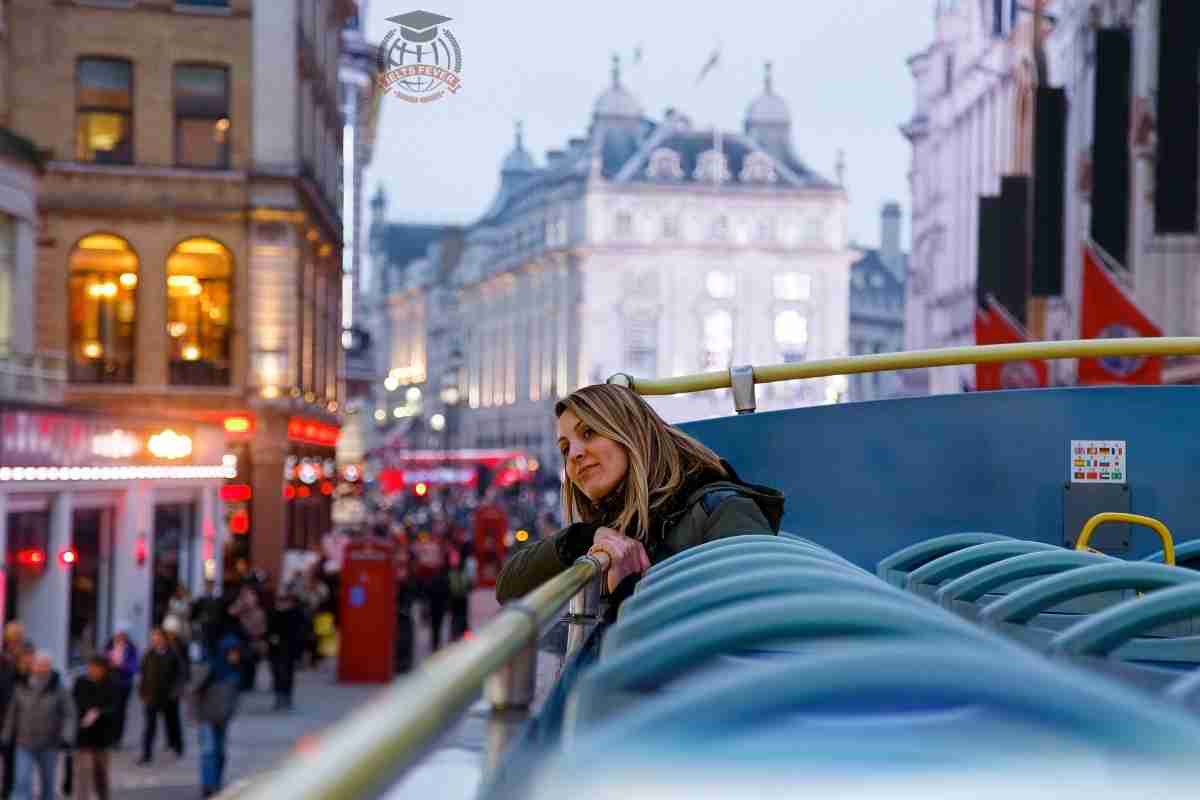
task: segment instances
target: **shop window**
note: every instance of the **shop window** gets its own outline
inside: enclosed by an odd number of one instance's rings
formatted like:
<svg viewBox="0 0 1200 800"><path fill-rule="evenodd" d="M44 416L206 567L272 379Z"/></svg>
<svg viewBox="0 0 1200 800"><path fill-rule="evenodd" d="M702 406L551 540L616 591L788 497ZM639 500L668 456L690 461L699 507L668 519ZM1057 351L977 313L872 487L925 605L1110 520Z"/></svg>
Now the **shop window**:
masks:
<svg viewBox="0 0 1200 800"><path fill-rule="evenodd" d="M98 58L84 58L77 61L76 83L77 93L76 160L106 164L131 164L133 157L132 128L132 63L126 60Z"/></svg>
<svg viewBox="0 0 1200 800"><path fill-rule="evenodd" d="M228 385L230 378L230 350L232 257L223 245L208 238L193 238L181 242L167 260L167 332L169 339L169 376L171 385L190 385L213 386Z"/></svg>
<svg viewBox="0 0 1200 800"><path fill-rule="evenodd" d="M190 502L155 505L154 516L152 610L153 625L161 625L170 608L172 598L182 586L187 592L193 564L195 505Z"/></svg>
<svg viewBox="0 0 1200 800"><path fill-rule="evenodd" d="M138 258L126 240L109 234L94 234L81 239L70 255L68 292L70 304L69 330L70 342L70 379L75 382L96 383L129 383L133 380L134 346L139 268Z"/></svg>
<svg viewBox="0 0 1200 800"><path fill-rule="evenodd" d="M4 572L3 622L8 622L20 619L27 613L26 602L35 585L41 570L45 569L49 536L50 514L45 510L7 513L6 563L10 566Z"/></svg>
<svg viewBox="0 0 1200 800"><path fill-rule="evenodd" d="M225 169L229 167L229 143L231 122L229 111L229 77L227 68L218 66L196 65L178 65L175 69L175 131L176 163L181 166Z"/></svg>
<svg viewBox="0 0 1200 800"><path fill-rule="evenodd" d="M72 550L75 562L70 566L69 631L69 664L82 664L106 643L110 627L112 582L111 551L112 509L75 509L72 515ZM51 554L54 560L47 568L59 568L58 554Z"/></svg>

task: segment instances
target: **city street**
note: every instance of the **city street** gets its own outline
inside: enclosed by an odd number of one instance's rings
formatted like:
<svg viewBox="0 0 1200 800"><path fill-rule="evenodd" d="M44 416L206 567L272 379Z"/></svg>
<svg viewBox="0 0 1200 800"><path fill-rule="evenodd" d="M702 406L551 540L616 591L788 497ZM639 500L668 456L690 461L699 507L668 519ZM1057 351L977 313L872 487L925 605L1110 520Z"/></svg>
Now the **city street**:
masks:
<svg viewBox="0 0 1200 800"><path fill-rule="evenodd" d="M295 711L288 713L272 711L269 671L264 666L259 673L259 691L243 696L241 707L230 728L226 788L232 790L272 766L289 753L303 737L320 733L387 687L375 685L346 685L335 682L335 661L327 660L319 669L298 672ZM179 800L199 795L198 756L195 725L185 722L185 756L179 760L167 749L161 728L153 764L138 767L142 729L142 710L135 697L131 700L129 725L123 749L112 754L113 800ZM447 736L473 765L477 765L485 743L482 720L487 711L474 707L457 729ZM471 623L474 629L484 624L498 609L492 590L477 590L472 594ZM418 659L429 655L429 628L418 624L416 642ZM400 787L388 797L416 797L413 787L423 784L425 771L419 771L413 784ZM539 681L544 690L553 678L553 673ZM470 781L478 774L475 768L465 773Z"/></svg>

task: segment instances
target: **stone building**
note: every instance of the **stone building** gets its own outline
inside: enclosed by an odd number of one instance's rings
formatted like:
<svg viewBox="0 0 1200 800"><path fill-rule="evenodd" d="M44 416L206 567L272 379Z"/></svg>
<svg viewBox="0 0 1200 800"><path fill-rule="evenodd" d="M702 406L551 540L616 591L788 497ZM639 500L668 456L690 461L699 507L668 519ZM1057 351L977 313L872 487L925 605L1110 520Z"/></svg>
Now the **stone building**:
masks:
<svg viewBox="0 0 1200 800"><path fill-rule="evenodd" d="M1082 288L1082 245L1091 238L1113 257L1113 266L1140 308L1168 335L1195 335L1200 329L1200 275L1194 267L1200 254L1200 169L1200 95L1195 78L1200 49L1200 4L1183 0L1042 0L1034 4L1005 0L941 0L935 5L935 41L909 60L916 88L914 115L901 129L912 143L912 255L906 302L906 341L908 350L971 344L981 250L980 201L1015 199L1016 235L1020 248L1003 280L1013 279L1013 313L1036 339L1078 338ZM973 368L947 367L906 374L913 392L954 392L973 386ZM1181 359L1166 364L1164 382L1200 380L1196 360ZM1059 386L1075 383L1075 362L1051 361L1051 381Z"/></svg>
<svg viewBox="0 0 1200 800"><path fill-rule="evenodd" d="M613 65L611 85L596 99L587 132L550 151L539 165L524 146L520 129L501 168L499 190L481 218L465 230L462 252L449 277L453 304L437 304L455 319L452 325L409 316L410 324L446 331L449 366L434 363L431 347L393 348L389 358L399 393L415 388L425 402L424 415L448 413L443 397L461 398L456 442L470 447L524 447L542 460L557 459L551 422L553 402L577 387L623 372L642 377L695 373L747 363L762 364L845 355L848 349L850 263L859 256L847 245L845 190L817 173L792 150L789 106L773 89L769 68L761 94L747 108L743 132L699 128L678 110L651 120ZM831 379L759 387L759 407L765 409L844 398L845 380ZM672 422L733 413L727 391L654 399L655 406ZM424 264L444 258L431 247Z"/></svg>
<svg viewBox="0 0 1200 800"><path fill-rule="evenodd" d="M245 535L236 536L232 557L250 556L255 564L277 573L285 545L305 547L328 527L328 497L284 503L285 471L304 463L331 466L341 394L341 252L340 188L342 116L338 98L338 60L341 23L354 9L350 0L304 0L286 3L245 0L143 0L129 4L15 0L6 4L8 91L3 115L9 127L48 153L40 189L34 306L36 350L65 352L69 375L68 404L110 411L134 408L151 417L223 423L252 494Z"/></svg>
<svg viewBox="0 0 1200 800"><path fill-rule="evenodd" d="M886 203L881 212L881 245L874 249L861 249L862 256L851 265L849 312L850 355L892 353L904 350L904 308L907 255L901 249L901 212L898 203ZM879 400L904 394L901 372L878 372L848 376L850 401Z"/></svg>

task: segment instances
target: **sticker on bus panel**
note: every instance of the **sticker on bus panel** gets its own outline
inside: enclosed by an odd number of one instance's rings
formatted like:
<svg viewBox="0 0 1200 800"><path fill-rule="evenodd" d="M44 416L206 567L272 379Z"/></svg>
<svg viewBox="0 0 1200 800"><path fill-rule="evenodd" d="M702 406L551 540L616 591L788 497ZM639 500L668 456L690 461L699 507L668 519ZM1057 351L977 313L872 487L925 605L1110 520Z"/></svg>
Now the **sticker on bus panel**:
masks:
<svg viewBox="0 0 1200 800"><path fill-rule="evenodd" d="M1096 483L1125 484L1127 475L1126 464L1127 449L1125 441L1071 440L1069 450L1068 459L1070 479L1072 483Z"/></svg>

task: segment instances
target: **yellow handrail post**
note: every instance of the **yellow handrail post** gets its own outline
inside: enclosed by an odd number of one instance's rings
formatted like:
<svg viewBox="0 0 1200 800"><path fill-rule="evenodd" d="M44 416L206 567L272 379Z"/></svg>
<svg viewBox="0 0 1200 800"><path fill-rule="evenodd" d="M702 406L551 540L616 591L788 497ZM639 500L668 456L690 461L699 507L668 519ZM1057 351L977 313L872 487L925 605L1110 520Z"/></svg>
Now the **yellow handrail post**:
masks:
<svg viewBox="0 0 1200 800"><path fill-rule="evenodd" d="M1095 529L1102 524L1110 522L1122 522L1149 527L1157 533L1163 544L1164 563L1168 565L1175 565L1176 561L1172 535L1164 523L1152 517L1121 512L1101 512L1088 519L1080 533L1075 546L1076 550L1088 550L1088 542Z"/></svg>

